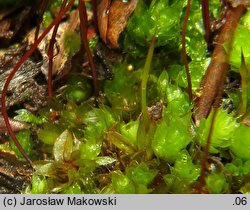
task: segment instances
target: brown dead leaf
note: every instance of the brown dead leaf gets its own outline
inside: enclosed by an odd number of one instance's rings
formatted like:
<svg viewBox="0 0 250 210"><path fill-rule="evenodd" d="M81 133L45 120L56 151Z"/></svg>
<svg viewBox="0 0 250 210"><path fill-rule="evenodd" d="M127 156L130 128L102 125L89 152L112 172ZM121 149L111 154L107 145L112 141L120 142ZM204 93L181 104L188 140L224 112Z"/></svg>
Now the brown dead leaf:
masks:
<svg viewBox="0 0 250 210"><path fill-rule="evenodd" d="M63 21L60 23L56 37L56 42L54 46L53 70L53 75L57 75L61 73L64 69L65 68L67 68L68 62L71 59L66 52L64 46L64 41L65 33L68 31L76 32L79 28L80 22L78 10L74 10L69 13L69 14L67 18L67 21ZM43 57L43 64L41 68L41 70L46 77L47 79L49 60L47 53L47 48L49 44L53 31L52 29L39 45L38 48L41 53ZM35 29L33 29L27 36L28 42L31 46L33 44L35 33Z"/></svg>
<svg viewBox="0 0 250 210"><path fill-rule="evenodd" d="M102 40L106 43L107 41L106 37L108 24L108 9L110 8L111 0L102 0L100 4L99 3L97 13L98 27L100 36Z"/></svg>
<svg viewBox="0 0 250 210"><path fill-rule="evenodd" d="M0 150L0 194L6 194L6 193L10 194L14 194L19 193L25 189L31 182L31 178L33 170L31 169L29 165L25 165L25 163L18 160L16 155L11 152L2 150Z"/></svg>
<svg viewBox="0 0 250 210"><path fill-rule="evenodd" d="M136 7L138 0L131 0L127 2L124 2L120 0L115 0L111 2L110 0L104 0L99 4L98 9L98 24L100 35L100 36L105 43L109 43L111 48L119 48L119 46L118 42L119 36L126 26L127 24L128 19L133 12Z"/></svg>
<svg viewBox="0 0 250 210"><path fill-rule="evenodd" d="M242 5L248 8L250 8L250 0L228 0L229 3L231 3L232 7L239 7L237 6Z"/></svg>
<svg viewBox="0 0 250 210"><path fill-rule="evenodd" d="M0 44L8 45L11 41L12 40L18 36L19 36L29 28L30 24L29 24L34 15L33 9L30 7L26 7L22 9L10 9L10 11L0 11Z"/></svg>

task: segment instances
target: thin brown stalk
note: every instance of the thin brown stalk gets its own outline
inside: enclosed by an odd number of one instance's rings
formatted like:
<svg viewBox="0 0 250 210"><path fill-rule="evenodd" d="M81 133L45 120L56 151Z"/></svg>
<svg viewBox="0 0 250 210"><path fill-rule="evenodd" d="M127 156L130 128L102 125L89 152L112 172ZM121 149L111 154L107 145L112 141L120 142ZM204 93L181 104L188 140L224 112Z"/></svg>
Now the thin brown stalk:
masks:
<svg viewBox="0 0 250 210"><path fill-rule="evenodd" d="M191 5L190 1L192 0L188 0L187 4L186 11L182 27L182 53L183 61L185 68L187 77L188 85L188 93L190 102L192 102L193 101L192 86L191 78L188 63L186 48L186 34L187 26L190 10Z"/></svg>
<svg viewBox="0 0 250 210"><path fill-rule="evenodd" d="M208 44L209 45L213 43L211 43L212 41L211 24L209 13L209 0L202 0L202 13L203 23L205 31L205 38Z"/></svg>
<svg viewBox="0 0 250 210"><path fill-rule="evenodd" d="M98 31L98 24L97 9L97 0L91 0L92 4L93 16L94 24L96 32Z"/></svg>
<svg viewBox="0 0 250 210"><path fill-rule="evenodd" d="M55 24L59 23L62 17L72 6L75 0L71 0L68 4L63 10L59 12L58 16L55 19L44 31L31 47L23 56L17 63L12 70L7 78L3 88L1 97L2 115L4 119L5 123L6 129L20 152L29 164L32 164L32 162L20 144L11 126L8 116L6 104L6 96L8 91L8 87L11 81L15 74L23 63L32 55L37 48L37 47L44 38L48 33L54 26Z"/></svg>
<svg viewBox="0 0 250 210"><path fill-rule="evenodd" d="M53 94L52 79L53 69L53 65L54 49L54 45L56 41L56 36L59 26L60 22L58 22L54 27L52 35L49 43L48 52L49 63L48 68L48 97L51 98ZM65 8L67 1L68 0L64 0L62 3L60 10L61 11Z"/></svg>
<svg viewBox="0 0 250 210"><path fill-rule="evenodd" d="M40 28L40 24L42 23L43 19L43 15L48 6L50 2L50 0L37 0L36 3L37 1L37 6L39 6L38 11L37 26L35 31L34 42L37 40L39 34Z"/></svg>
<svg viewBox="0 0 250 210"><path fill-rule="evenodd" d="M226 21L224 26L220 34L213 53L212 55L210 64L202 81L201 86L199 91L201 96L195 100L194 118L197 124L199 124L200 120L208 116L212 106L216 107L220 106L221 100L221 96L223 92L225 82L227 73L229 68L229 64L228 59L232 43L232 39L234 34L235 29L241 17L245 11L245 7L241 5L235 8L231 8L228 12L226 16ZM225 49L225 45L227 46L227 50Z"/></svg>
<svg viewBox="0 0 250 210"><path fill-rule="evenodd" d="M80 24L80 28L82 40L84 47L85 50L89 61L89 65L92 72L94 89L95 93L96 98L97 97L99 93L98 94L99 90L98 85L97 74L94 63L93 57L89 47L88 39L87 39L88 21L85 4L83 0L79 0L79 8Z"/></svg>

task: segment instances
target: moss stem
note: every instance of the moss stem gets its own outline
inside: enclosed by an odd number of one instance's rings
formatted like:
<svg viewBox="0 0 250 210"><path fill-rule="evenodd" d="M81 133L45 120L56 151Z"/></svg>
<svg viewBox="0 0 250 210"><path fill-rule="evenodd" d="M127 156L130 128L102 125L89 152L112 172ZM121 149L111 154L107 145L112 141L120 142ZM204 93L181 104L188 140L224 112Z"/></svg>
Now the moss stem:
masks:
<svg viewBox="0 0 250 210"><path fill-rule="evenodd" d="M142 112L143 116L147 116L147 102L146 97L147 87L147 83L149 75L150 68L154 51L154 49L156 41L156 37L154 36L152 39L148 52L146 59L145 65L144 66L142 78L141 85L141 100Z"/></svg>

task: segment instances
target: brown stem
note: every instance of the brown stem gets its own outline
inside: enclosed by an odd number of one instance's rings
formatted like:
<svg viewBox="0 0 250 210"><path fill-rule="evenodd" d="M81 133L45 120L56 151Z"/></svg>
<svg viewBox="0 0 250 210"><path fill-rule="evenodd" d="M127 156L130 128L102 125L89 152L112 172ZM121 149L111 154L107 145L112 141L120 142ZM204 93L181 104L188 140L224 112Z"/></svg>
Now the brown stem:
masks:
<svg viewBox="0 0 250 210"><path fill-rule="evenodd" d="M88 22L86 10L85 4L83 0L79 0L79 8L80 24L80 28L82 39L83 44L89 61L89 65L92 72L94 87L95 95L97 98L99 90L98 85L97 74L94 63L93 57L89 47L89 45L87 37Z"/></svg>
<svg viewBox="0 0 250 210"><path fill-rule="evenodd" d="M54 27L52 35L49 43L48 52L49 63L48 68L48 94L49 98L51 98L53 93L52 86L52 82L53 66L54 49L54 45L56 41L56 36L59 26L60 22L58 22ZM66 6L67 0L64 0L61 6L60 11Z"/></svg>
<svg viewBox="0 0 250 210"><path fill-rule="evenodd" d="M37 6L39 6L38 11L37 26L35 32L34 43L37 39L39 34L40 28L40 24L42 23L43 19L43 15L45 11L48 6L50 1L48 0L37 0L36 3L37 1Z"/></svg>
<svg viewBox="0 0 250 210"><path fill-rule="evenodd" d="M211 29L211 25L209 13L209 0L202 0L202 13L203 23L205 31L205 38L209 46L210 44L211 46L212 38Z"/></svg>
<svg viewBox="0 0 250 210"><path fill-rule="evenodd" d="M20 144L13 130L9 121L6 104L6 96L8 89L8 87L11 81L15 74L23 63L33 54L39 44L44 38L52 28L55 24L59 23L62 17L72 6L75 0L71 0L68 4L63 10L59 12L58 16L55 19L44 31L31 47L23 56L17 63L12 70L7 78L3 88L1 97L2 115L4 119L7 131L17 147L20 152L29 164L32 164L32 161L31 161L21 145Z"/></svg>
<svg viewBox="0 0 250 210"><path fill-rule="evenodd" d="M201 84L200 91L201 96L195 100L194 118L197 124L199 124L200 120L208 116L212 106L216 107L220 106L221 101L221 97L224 87L226 76L229 68L228 57L228 52L230 52L233 37L235 29L239 21L241 16L244 14L245 10L244 6L241 5L235 8L232 8L228 11L225 24L221 32L212 55L211 61L209 66L203 79ZM227 45L227 52L224 47Z"/></svg>
<svg viewBox="0 0 250 210"><path fill-rule="evenodd" d="M191 3L190 5L190 0L188 0L187 5L186 12L183 23L182 28L182 51L183 61L185 68L187 77L188 87L188 93L190 102L194 101L193 100L192 89L192 85L190 73L188 64L186 48L186 34L188 19L190 11L190 9Z"/></svg>
<svg viewBox="0 0 250 210"><path fill-rule="evenodd" d="M90 0L92 1L93 15L94 23L96 32L98 32L98 24L97 9L97 0Z"/></svg>

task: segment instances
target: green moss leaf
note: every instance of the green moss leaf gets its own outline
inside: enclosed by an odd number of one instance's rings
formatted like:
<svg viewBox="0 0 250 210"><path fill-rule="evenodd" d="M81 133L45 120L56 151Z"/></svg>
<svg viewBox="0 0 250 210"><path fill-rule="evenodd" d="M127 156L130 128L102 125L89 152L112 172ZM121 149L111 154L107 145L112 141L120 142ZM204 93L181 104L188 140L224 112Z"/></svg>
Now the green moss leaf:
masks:
<svg viewBox="0 0 250 210"><path fill-rule="evenodd" d="M90 141L85 142L87 143L82 143L80 146L80 158L83 159L93 160L97 158L96 157L100 154L101 149L101 145L100 143L96 143L94 140L94 142Z"/></svg>
<svg viewBox="0 0 250 210"><path fill-rule="evenodd" d="M241 22L241 24L238 24L234 36L233 44L232 45L232 49L230 53L230 62L233 67L233 70L238 72L241 64L241 53L243 53L245 58L246 65L249 66L250 64L250 42L249 38L250 34L250 28L248 20L249 20L250 12L248 11L242 19Z"/></svg>
<svg viewBox="0 0 250 210"><path fill-rule="evenodd" d="M48 192L46 191L48 186L47 187L47 182L45 177L44 176L34 175L32 176L31 191L30 193L35 194L42 194Z"/></svg>
<svg viewBox="0 0 250 210"><path fill-rule="evenodd" d="M131 144L134 146L137 146L137 139L136 141L138 127L139 121L137 120L135 121L131 121L126 124L121 124L120 129L120 131L123 137L125 137L129 142Z"/></svg>
<svg viewBox="0 0 250 210"><path fill-rule="evenodd" d="M76 74L74 75L75 74L71 75L68 81L68 85L65 90L65 96L68 101L72 101L79 104L79 103L83 102L89 98L91 94L92 90L92 88L89 80Z"/></svg>
<svg viewBox="0 0 250 210"><path fill-rule="evenodd" d="M157 170L150 170L146 163L141 163L138 165L134 166L130 166L126 171L127 176L132 180L133 180L134 183L138 185L144 185L146 187L151 183L157 174L158 173Z"/></svg>
<svg viewBox="0 0 250 210"><path fill-rule="evenodd" d="M180 151L185 148L191 142L192 138L192 134L190 131L191 123L190 119L190 115L187 115L182 118L175 117L170 120L170 122L168 118L164 117L162 121L158 124L152 142L152 147L154 151L154 152L157 157L169 162L172 163L176 160L178 156Z"/></svg>
<svg viewBox="0 0 250 210"><path fill-rule="evenodd" d="M64 37L64 44L65 50L69 57L71 57L79 51L81 43L80 35L74 32L67 30L66 32L65 30Z"/></svg>
<svg viewBox="0 0 250 210"><path fill-rule="evenodd" d="M250 182L249 182L245 184L240 190L241 193L244 194L250 194Z"/></svg>
<svg viewBox="0 0 250 210"><path fill-rule="evenodd" d="M171 193L179 193L184 194L182 193L188 194L192 193L192 189L191 186L184 181L172 174L168 174L163 176L165 182L167 186L168 192Z"/></svg>
<svg viewBox="0 0 250 210"><path fill-rule="evenodd" d="M25 109L20 109L16 111L17 115L15 115L14 119L17 120L25 122L30 123L33 125L37 125L47 122L47 119L43 117L38 117L33 114L27 110Z"/></svg>
<svg viewBox="0 0 250 210"><path fill-rule="evenodd" d="M127 26L127 32L130 37L133 37L133 40L138 44L143 46L151 41L154 34L157 38L157 46L161 46L165 45L171 41L175 40L179 37L180 29L180 19L184 2L182 1L176 1L172 4L165 0L153 0L149 7L141 0L139 1L133 15L130 19Z"/></svg>
<svg viewBox="0 0 250 210"><path fill-rule="evenodd" d="M234 176L239 176L240 175L240 171L239 167L236 167L238 166L232 163L227 163L225 166L225 168L227 171L228 172Z"/></svg>
<svg viewBox="0 0 250 210"><path fill-rule="evenodd" d="M57 126L52 123L45 123L43 126L43 130L42 128L39 132L38 130L38 137L40 140L46 144L53 145L59 135L61 134L62 130Z"/></svg>
<svg viewBox="0 0 250 210"><path fill-rule="evenodd" d="M114 80L110 81L106 81L104 85L104 91L109 102L110 102L113 111L121 115L127 115L136 112L140 107L140 100L141 98L139 90L139 83L141 75L141 71L128 72L127 67L127 63L122 64L114 67Z"/></svg>
<svg viewBox="0 0 250 210"><path fill-rule="evenodd" d="M79 194L83 193L81 189L81 187L79 183L77 182L75 183L74 183L62 192L65 194Z"/></svg>
<svg viewBox="0 0 250 210"><path fill-rule="evenodd" d="M31 138L31 134L30 130L26 129L21 131L20 131L15 134L19 142L28 156L31 156L32 154L33 149L34 145ZM10 149L16 153L20 159L24 159L22 155L12 140L10 140Z"/></svg>
<svg viewBox="0 0 250 210"><path fill-rule="evenodd" d="M53 150L54 159L57 161L67 161L71 160L71 155L73 147L73 137L72 133L69 130L65 130L56 140L54 143Z"/></svg>
<svg viewBox="0 0 250 210"><path fill-rule="evenodd" d="M248 126L241 124L240 127L237 128L232 139L231 147L230 148L232 151L236 156L245 160L250 160L250 129Z"/></svg>
<svg viewBox="0 0 250 210"><path fill-rule="evenodd" d="M112 173L112 185L115 191L115 193L122 194L134 194L135 192L135 187L132 181L125 175L121 172L119 171L117 171Z"/></svg>
<svg viewBox="0 0 250 210"><path fill-rule="evenodd" d="M207 176L206 180L206 184L209 191L209 193L214 194L226 193L225 192L226 190L228 185L226 181L225 175L221 173L219 174L211 174Z"/></svg>
<svg viewBox="0 0 250 210"><path fill-rule="evenodd" d="M236 129L239 125L236 121L236 119L230 114L228 114L226 110L219 109L217 112L216 118L214 123L214 127L211 139L210 152L217 153L221 150L219 149L224 149L228 148L231 144L232 139L235 131ZM201 123L197 131L197 135L198 135L197 139L199 144L205 147L210 129L212 118L212 116L211 112L207 119L204 119Z"/></svg>
<svg viewBox="0 0 250 210"><path fill-rule="evenodd" d="M184 116L186 114L191 110L191 105L190 105L187 93L183 92L179 86L178 88L178 85L171 84L169 78L168 73L165 71L163 71L159 77L158 80L157 84L158 84L159 93L164 100L165 98L167 105L167 111L168 111L170 115Z"/></svg>
<svg viewBox="0 0 250 210"><path fill-rule="evenodd" d="M85 116L84 122L87 126L84 133L85 134L85 138L86 140L90 140L94 142L98 142L98 141L111 125L113 125L116 121L117 123L117 116L111 112L111 111L108 107L102 106L104 107L96 108L95 108L86 113Z"/></svg>
<svg viewBox="0 0 250 210"><path fill-rule="evenodd" d="M191 184L192 183L196 181L200 175L200 165L194 165L189 154L186 150L182 150L175 162L173 169L171 170L171 174L176 175L174 176L178 177L187 183Z"/></svg>
<svg viewBox="0 0 250 210"><path fill-rule="evenodd" d="M108 142L112 143L114 145L120 150L128 154L134 154L137 150L135 146L131 144L129 139L119 133L115 131L108 131L106 134L106 138Z"/></svg>

